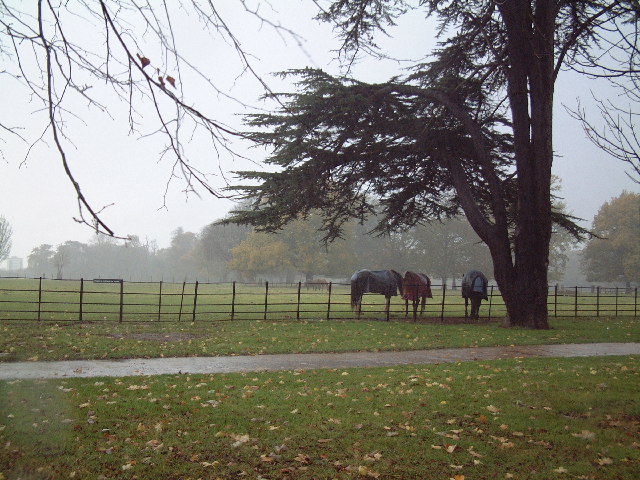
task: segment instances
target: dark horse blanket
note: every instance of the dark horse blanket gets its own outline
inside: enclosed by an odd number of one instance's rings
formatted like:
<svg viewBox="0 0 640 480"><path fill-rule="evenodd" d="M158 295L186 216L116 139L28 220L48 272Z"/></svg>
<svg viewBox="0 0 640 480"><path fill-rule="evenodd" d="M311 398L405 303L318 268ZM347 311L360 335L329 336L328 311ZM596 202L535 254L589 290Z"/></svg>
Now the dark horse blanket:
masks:
<svg viewBox="0 0 640 480"><path fill-rule="evenodd" d="M402 292L402 276L398 273L392 270L360 270L351 276L351 301L352 307L359 303L364 293L377 293L385 295L385 297L397 296L399 291Z"/></svg>
<svg viewBox="0 0 640 480"><path fill-rule="evenodd" d="M429 277L424 274L407 271L405 274L403 281L403 299L406 300L416 301L422 298L432 298L431 285Z"/></svg>
<svg viewBox="0 0 640 480"><path fill-rule="evenodd" d="M463 278L462 283L462 297L467 299L472 297L474 283L478 277L482 280L482 297L484 300L488 300L488 281L485 275L479 271L473 270L466 273Z"/></svg>

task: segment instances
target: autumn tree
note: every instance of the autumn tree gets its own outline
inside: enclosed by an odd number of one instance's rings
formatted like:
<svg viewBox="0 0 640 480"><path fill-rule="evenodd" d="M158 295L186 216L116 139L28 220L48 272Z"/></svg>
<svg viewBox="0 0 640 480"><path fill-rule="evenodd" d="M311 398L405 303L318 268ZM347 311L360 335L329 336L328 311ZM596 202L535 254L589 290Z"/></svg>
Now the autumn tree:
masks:
<svg viewBox="0 0 640 480"><path fill-rule="evenodd" d="M331 263L335 268L335 261L330 260L333 255L338 254L340 259L348 264L354 264L342 252L344 245L339 243L328 245L322 243L318 220L312 214L309 218L292 222L277 234L269 234L262 232L249 234L245 240L231 250L233 255L228 265L232 269L241 271L245 273L253 272L263 274L276 274L285 275L288 282L292 282L294 274L303 273L306 281L310 281L318 274L326 275L329 271Z"/></svg>
<svg viewBox="0 0 640 480"><path fill-rule="evenodd" d="M327 239L339 236L342 225L351 217L363 218L375 212L367 197L378 197L382 215L379 230L391 230L410 227L424 220L439 220L462 212L491 253L495 277L505 302L511 324L541 329L548 328L547 289L550 238L554 222L570 229L576 225L551 208L551 169L553 161L553 112L554 86L564 68L605 74L616 68L620 77L637 70L638 52L634 47L639 16L637 1L501 1L427 0L416 5L399 0L333 0L318 17L335 25L343 40L341 55L348 61L355 61L362 51L384 55L375 48L376 33L390 31L398 17L404 14L434 16L438 19L440 44L428 62L416 64L408 75L374 85L344 76L336 77L314 68L285 73L297 81L297 91L273 96L278 102L273 113L252 115L248 120L252 138L272 152L267 160L277 171L242 173L247 184L238 189L254 199L253 211L236 212L235 220L272 231L313 209L322 210Z"/></svg>
<svg viewBox="0 0 640 480"><path fill-rule="evenodd" d="M588 281L623 282L627 284L640 281L640 193L623 192L620 196L603 204L594 218L592 230L597 236L589 241L584 249L582 259L582 267Z"/></svg>
<svg viewBox="0 0 640 480"><path fill-rule="evenodd" d="M268 275L279 275L285 272L290 271L292 267L288 248L285 242L269 234L258 232L251 232L244 241L231 249L232 256L227 265L229 269L239 272L244 280L254 280L257 275L267 276Z"/></svg>

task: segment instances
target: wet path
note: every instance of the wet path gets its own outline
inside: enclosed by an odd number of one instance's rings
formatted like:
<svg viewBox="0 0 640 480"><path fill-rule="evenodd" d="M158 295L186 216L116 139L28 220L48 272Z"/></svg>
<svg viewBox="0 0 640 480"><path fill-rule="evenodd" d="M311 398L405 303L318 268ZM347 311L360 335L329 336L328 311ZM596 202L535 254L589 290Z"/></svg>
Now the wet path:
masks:
<svg viewBox="0 0 640 480"><path fill-rule="evenodd" d="M395 352L365 352L314 354L283 354L248 356L169 358L110 360L92 360L0 363L0 380L17 379L93 377L104 376L116 377L184 373L218 373L289 370L300 369L308 370L338 368L388 366L411 364L434 364L511 358L609 356L616 355L640 355L640 343L599 343L595 344L576 344L469 348L426 350Z"/></svg>

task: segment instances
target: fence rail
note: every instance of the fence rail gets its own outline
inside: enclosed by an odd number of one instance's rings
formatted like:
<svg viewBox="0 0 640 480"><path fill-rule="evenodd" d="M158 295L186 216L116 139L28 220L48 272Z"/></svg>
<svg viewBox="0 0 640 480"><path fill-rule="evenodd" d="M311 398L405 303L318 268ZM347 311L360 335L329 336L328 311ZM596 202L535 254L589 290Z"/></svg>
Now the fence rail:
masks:
<svg viewBox="0 0 640 480"><path fill-rule="evenodd" d="M127 282L120 279L67 280L0 278L0 320L63 321L169 321L270 320L342 319L355 317L350 307L350 285L345 283L311 284L256 283L144 282ZM549 287L548 304L549 315L553 317L574 317L637 316L639 308L638 299L638 288L562 287L556 286ZM459 291L445 285L432 285L433 298L427 300L424 316L440 319L465 316L465 307ZM361 318L379 317L414 317L413 309L399 297L392 297L388 310L384 296L366 293L363 300ZM481 306L481 316L487 318L505 317L506 310L498 288L492 285L489 292L489 300Z"/></svg>

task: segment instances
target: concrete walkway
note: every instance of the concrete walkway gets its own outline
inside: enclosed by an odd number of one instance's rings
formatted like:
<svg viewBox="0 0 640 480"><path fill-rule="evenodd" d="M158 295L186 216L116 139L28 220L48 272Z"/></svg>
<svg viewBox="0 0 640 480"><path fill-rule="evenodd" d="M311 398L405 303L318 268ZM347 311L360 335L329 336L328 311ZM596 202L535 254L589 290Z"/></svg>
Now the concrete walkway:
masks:
<svg viewBox="0 0 640 480"><path fill-rule="evenodd" d="M246 356L162 358L144 359L57 361L45 362L12 362L0 363L0 380L50 378L70 378L107 376L114 377L186 373L202 373L206 374L240 372L289 370L302 369L306 370L340 368L390 366L409 364L432 364L513 358L548 357L573 357L627 355L640 355L640 343L598 343L594 344L580 344L490 347L426 350L395 352L365 352L314 354L285 354Z"/></svg>

